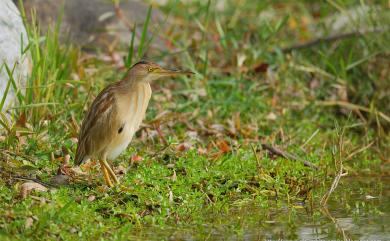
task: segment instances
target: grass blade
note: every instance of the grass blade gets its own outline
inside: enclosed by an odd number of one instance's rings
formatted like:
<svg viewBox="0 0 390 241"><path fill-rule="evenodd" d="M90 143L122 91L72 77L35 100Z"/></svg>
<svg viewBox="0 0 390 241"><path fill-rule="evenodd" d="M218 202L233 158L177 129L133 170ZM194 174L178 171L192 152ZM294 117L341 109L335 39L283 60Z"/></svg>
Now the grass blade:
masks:
<svg viewBox="0 0 390 241"><path fill-rule="evenodd" d="M7 83L7 85L4 94L0 103L0 110L1 112L3 108L11 85L14 81L13 80L13 74L15 69L16 63L15 63L13 68L12 71L11 71L6 63L3 64L7 72L9 79Z"/></svg>
<svg viewBox="0 0 390 241"><path fill-rule="evenodd" d="M22 105L15 107L9 108L9 110L14 109L24 109L35 108L49 106L53 106L58 105L61 103L50 102L48 103L36 103L24 105Z"/></svg>
<svg viewBox="0 0 390 241"><path fill-rule="evenodd" d="M138 50L138 58L141 59L143 57L144 53L144 48L146 40L148 27L151 17L152 10L152 6L150 4L150 6L147 13L146 19L144 24L142 33L140 41L140 44Z"/></svg>
<svg viewBox="0 0 390 241"><path fill-rule="evenodd" d="M132 32L132 36L130 44L128 50L128 54L125 62L125 66L128 68L130 68L132 66L132 62L134 53L134 44L136 32L136 24L135 22L133 28Z"/></svg>

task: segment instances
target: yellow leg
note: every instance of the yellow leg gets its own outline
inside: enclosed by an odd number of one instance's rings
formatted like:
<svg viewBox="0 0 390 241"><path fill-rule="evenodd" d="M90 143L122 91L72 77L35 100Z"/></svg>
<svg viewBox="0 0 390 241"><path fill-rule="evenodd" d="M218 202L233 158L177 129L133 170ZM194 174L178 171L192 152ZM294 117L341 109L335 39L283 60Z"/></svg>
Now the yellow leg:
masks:
<svg viewBox="0 0 390 241"><path fill-rule="evenodd" d="M104 158L102 162L108 172L108 173L117 185L118 183L119 185L119 181L114 172L109 165L106 160L106 158Z"/></svg>
<svg viewBox="0 0 390 241"><path fill-rule="evenodd" d="M113 187L114 186L111 181L110 178L109 173L106 168L106 166L105 166L103 161L98 161L100 162L101 170L102 170L105 182L109 187Z"/></svg>

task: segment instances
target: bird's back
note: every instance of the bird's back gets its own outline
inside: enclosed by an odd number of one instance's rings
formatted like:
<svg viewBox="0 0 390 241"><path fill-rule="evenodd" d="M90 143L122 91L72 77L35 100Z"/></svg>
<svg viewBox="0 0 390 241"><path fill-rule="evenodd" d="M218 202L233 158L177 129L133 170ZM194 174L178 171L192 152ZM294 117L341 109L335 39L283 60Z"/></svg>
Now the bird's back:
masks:
<svg viewBox="0 0 390 241"><path fill-rule="evenodd" d="M110 130L116 123L114 118L117 113L115 93L119 83L115 83L108 86L100 92L91 105L83 121L79 134L77 152L76 150L75 164L79 165L87 159L98 155L108 143L110 138Z"/></svg>

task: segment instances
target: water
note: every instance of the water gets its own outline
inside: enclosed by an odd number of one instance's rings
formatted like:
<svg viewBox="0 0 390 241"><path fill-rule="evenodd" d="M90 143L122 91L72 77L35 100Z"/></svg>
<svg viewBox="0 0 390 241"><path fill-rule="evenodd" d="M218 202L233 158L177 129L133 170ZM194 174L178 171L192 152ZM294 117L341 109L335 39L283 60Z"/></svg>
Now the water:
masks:
<svg viewBox="0 0 390 241"><path fill-rule="evenodd" d="M330 239L390 240L390 177L384 178L367 177L353 178L344 177L338 187L329 200L326 208L321 208L314 204L313 206L307 203L303 205L294 204L294 208L272 201L269 208L262 208L252 204L237 208L221 214L213 213L207 218L208 222L203 225L184 225L164 227L151 227L136 231L131 237L135 239L160 240L232 240L297 239L301 240Z"/></svg>

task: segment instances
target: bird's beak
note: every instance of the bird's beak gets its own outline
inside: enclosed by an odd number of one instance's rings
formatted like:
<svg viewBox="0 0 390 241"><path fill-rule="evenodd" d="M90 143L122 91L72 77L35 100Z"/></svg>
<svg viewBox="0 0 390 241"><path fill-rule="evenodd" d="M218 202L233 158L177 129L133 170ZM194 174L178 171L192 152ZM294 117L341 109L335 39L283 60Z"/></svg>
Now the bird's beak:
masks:
<svg viewBox="0 0 390 241"><path fill-rule="evenodd" d="M185 75L193 75L194 73L195 72L180 70L174 70L162 68L160 69L156 69L154 72L157 74L164 76L168 76Z"/></svg>

